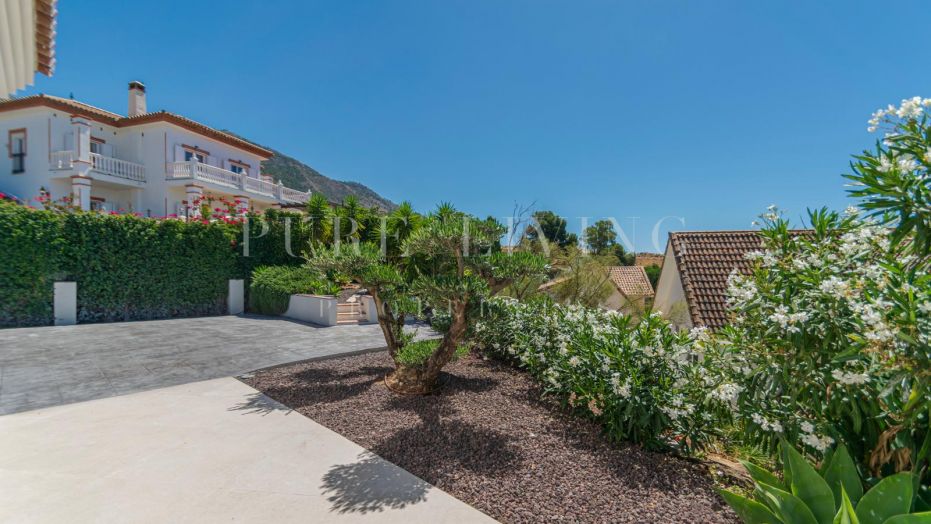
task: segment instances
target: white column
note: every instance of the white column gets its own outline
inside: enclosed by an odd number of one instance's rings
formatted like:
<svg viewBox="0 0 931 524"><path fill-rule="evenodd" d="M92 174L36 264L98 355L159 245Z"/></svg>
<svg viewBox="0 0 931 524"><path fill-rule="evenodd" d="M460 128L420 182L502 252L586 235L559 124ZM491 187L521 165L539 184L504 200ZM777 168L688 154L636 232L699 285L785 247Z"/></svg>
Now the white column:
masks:
<svg viewBox="0 0 931 524"><path fill-rule="evenodd" d="M238 315L244 313L244 281L240 279L230 279L228 287L228 314L233 315Z"/></svg>
<svg viewBox="0 0 931 524"><path fill-rule="evenodd" d="M143 188L137 188L132 190L131 189L132 199L132 211L138 213L143 216L146 216L146 210L142 209L142 196Z"/></svg>
<svg viewBox="0 0 931 524"><path fill-rule="evenodd" d="M195 201L200 199L203 195L203 189L199 186L191 184L185 186L188 215L189 218L195 218L200 216L200 206L195 205Z"/></svg>
<svg viewBox="0 0 931 524"><path fill-rule="evenodd" d="M76 324L77 317L76 298L76 282L54 282L54 300L53 305L54 323L56 326L65 325L72 325Z"/></svg>
<svg viewBox="0 0 931 524"><path fill-rule="evenodd" d="M71 177L73 205L81 210L88 211L90 210L92 179L86 176L75 175Z"/></svg>
<svg viewBox="0 0 931 524"><path fill-rule="evenodd" d="M362 295L362 302L363 308L367 321L371 323L378 323L378 314L374 299L371 295Z"/></svg>
<svg viewBox="0 0 931 524"><path fill-rule="evenodd" d="M71 124L73 136L74 156L74 162L79 163L84 163L89 165L91 163L90 150L90 123L86 118L74 116L71 119Z"/></svg>

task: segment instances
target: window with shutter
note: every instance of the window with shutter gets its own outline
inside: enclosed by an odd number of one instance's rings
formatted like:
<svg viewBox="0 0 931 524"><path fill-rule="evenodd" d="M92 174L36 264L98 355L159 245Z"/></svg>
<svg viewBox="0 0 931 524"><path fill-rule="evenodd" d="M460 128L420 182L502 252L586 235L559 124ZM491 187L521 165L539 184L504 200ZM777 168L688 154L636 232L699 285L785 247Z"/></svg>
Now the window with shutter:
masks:
<svg viewBox="0 0 931 524"><path fill-rule="evenodd" d="M25 172L25 161L27 150L27 134L26 129L17 129L15 130L10 130L8 136L8 146L9 156L12 160L12 173L16 174Z"/></svg>

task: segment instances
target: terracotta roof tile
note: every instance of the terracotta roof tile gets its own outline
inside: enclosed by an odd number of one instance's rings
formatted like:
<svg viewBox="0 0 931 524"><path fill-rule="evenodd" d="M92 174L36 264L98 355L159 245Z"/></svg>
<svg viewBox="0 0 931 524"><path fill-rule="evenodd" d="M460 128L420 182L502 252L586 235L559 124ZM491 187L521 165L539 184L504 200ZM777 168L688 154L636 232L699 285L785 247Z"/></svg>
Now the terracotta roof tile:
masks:
<svg viewBox="0 0 931 524"><path fill-rule="evenodd" d="M653 297L654 291L643 267L634 265L636 266L612 266L608 268L610 279L622 294L629 297Z"/></svg>
<svg viewBox="0 0 931 524"><path fill-rule="evenodd" d="M670 232L670 242L675 258L688 304L691 318L694 325L718 329L726 325L730 319L726 304L726 290L728 277L735 269L742 273L749 273L752 263L744 257L747 253L762 249L762 238L759 231L703 231L699 232ZM806 233L800 230L795 233Z"/></svg>

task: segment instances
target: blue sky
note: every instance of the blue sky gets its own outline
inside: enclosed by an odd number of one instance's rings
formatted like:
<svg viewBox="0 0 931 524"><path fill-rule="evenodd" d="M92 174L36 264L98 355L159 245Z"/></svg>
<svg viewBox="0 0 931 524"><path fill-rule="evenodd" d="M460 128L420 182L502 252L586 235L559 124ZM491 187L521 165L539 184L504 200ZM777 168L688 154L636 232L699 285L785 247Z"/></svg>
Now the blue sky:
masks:
<svg viewBox="0 0 931 524"><path fill-rule="evenodd" d="M580 217L616 217L640 250L652 250L651 228L664 217L683 217L662 222L660 249L668 229L745 229L768 204L777 204L797 220L808 206L846 207L842 177L851 154L871 145L875 137L866 132L866 120L875 108L914 95L929 96L928 37L908 26L931 15L931 5L914 2L762 2L678 2L449 0L368 2L196 1L125 2L97 0L92 10L85 2L60 2L56 75L27 90L66 96L125 113L127 81L138 78L147 84L149 110L166 109L242 135L298 158L331 177L362 182L394 201L410 200L421 211L445 200L477 215L507 216L516 201L566 215L577 230Z"/></svg>

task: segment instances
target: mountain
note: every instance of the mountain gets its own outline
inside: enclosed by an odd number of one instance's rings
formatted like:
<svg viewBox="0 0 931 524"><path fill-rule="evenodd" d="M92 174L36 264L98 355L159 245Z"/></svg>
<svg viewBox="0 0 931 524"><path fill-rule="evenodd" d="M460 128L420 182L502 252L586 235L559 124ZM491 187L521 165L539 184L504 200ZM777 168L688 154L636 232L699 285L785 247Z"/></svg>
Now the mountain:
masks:
<svg viewBox="0 0 931 524"><path fill-rule="evenodd" d="M268 160L262 162L261 170L263 174L272 176L276 182L281 181L285 186L303 191L310 190L324 195L332 202L341 202L347 195L355 195L362 206L369 207L376 206L386 211L393 211L398 206L394 202L381 196L370 188L358 182L334 180L322 174L313 168L268 146L260 146L273 151L274 155ZM223 131L227 133L234 134L228 131Z"/></svg>

